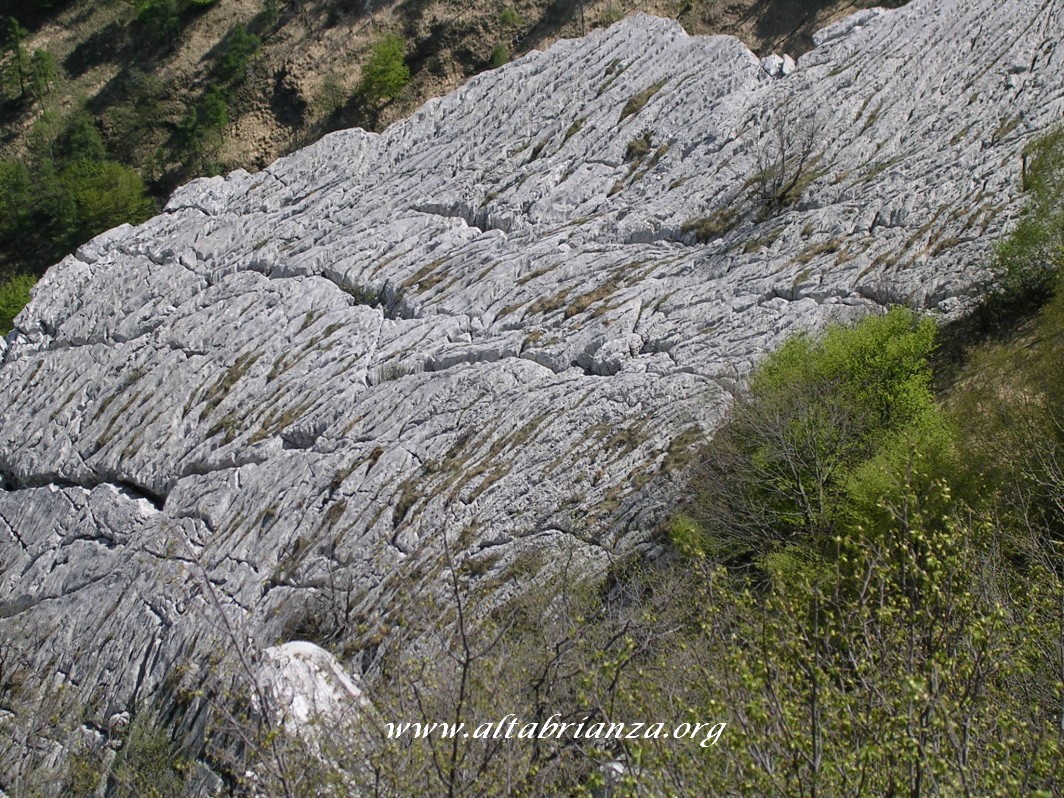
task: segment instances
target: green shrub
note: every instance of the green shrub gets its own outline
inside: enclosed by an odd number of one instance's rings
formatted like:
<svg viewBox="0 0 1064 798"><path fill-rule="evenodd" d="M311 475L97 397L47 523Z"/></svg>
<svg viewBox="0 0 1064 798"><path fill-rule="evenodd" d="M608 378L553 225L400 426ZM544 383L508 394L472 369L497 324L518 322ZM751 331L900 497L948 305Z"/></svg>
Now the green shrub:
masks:
<svg viewBox="0 0 1064 798"><path fill-rule="evenodd" d="M395 100L410 80L410 73L405 61L405 40L396 34L386 34L373 45L369 57L363 67L358 93L363 102L371 106L377 106Z"/></svg>
<svg viewBox="0 0 1064 798"><path fill-rule="evenodd" d="M39 102L50 92L58 74L58 69L54 57L47 50L39 49L33 52L30 61L30 72L32 92Z"/></svg>
<svg viewBox="0 0 1064 798"><path fill-rule="evenodd" d="M136 14L137 23L141 26L143 32L152 43L166 43L176 35L180 27L180 7L177 0L131 0Z"/></svg>
<svg viewBox="0 0 1064 798"><path fill-rule="evenodd" d="M506 45L500 43L493 48L490 60L490 66L494 69L502 66L509 62L510 58L510 51Z"/></svg>
<svg viewBox="0 0 1064 798"><path fill-rule="evenodd" d="M30 291L37 281L32 275L19 275L0 284L0 336L5 335L13 329L13 321L15 317L30 300Z"/></svg>
<svg viewBox="0 0 1064 798"><path fill-rule="evenodd" d="M990 267L991 277L985 288L985 296L970 318L962 326L967 328L964 332L977 338L1013 329L1018 321L1032 317L1054 293L1064 262L1064 204L1059 199L1064 196L1064 127L1040 139L1025 149L1024 156L1023 185L1026 201L1018 226L997 246Z"/></svg>
<svg viewBox="0 0 1064 798"><path fill-rule="evenodd" d="M6 250L24 234L32 200L33 186L30 171L24 162L15 160L0 161L0 242L4 242Z"/></svg>
<svg viewBox="0 0 1064 798"><path fill-rule="evenodd" d="M194 106L189 109L181 123L181 129L184 136L186 146L191 153L200 154L205 144L212 140L220 144L224 129L229 120L229 107L225 92L217 86L211 86L197 102Z"/></svg>
<svg viewBox="0 0 1064 798"><path fill-rule="evenodd" d="M156 717L139 713L129 728L128 734L113 766L112 779L116 786L115 794L121 798L139 798L144 795L153 798L178 798L183 794L185 762L179 755L167 732Z"/></svg>
<svg viewBox="0 0 1064 798"><path fill-rule="evenodd" d="M1030 298L1048 293L1056 274L1064 264L1064 205L1060 200L1064 195L1064 129L1039 140L1025 151L1023 186L1027 200L1020 223L997 249L994 266L1004 293Z"/></svg>
<svg viewBox="0 0 1064 798"><path fill-rule="evenodd" d="M4 50L8 57L7 63L3 64L4 72L4 82L9 91L16 88L20 97L25 95L30 76L29 57L23 45L29 33L13 15L8 21L3 42Z"/></svg>
<svg viewBox="0 0 1064 798"><path fill-rule="evenodd" d="M54 151L57 158L62 162L89 161L102 161L107 159L107 152L93 116L83 109L74 113L67 122L64 130L57 139Z"/></svg>
<svg viewBox="0 0 1064 798"><path fill-rule="evenodd" d="M123 223L135 224L144 221L154 213L154 204L147 194L142 180L136 172L114 161L79 161L64 169L61 175L61 183L76 207L76 219L72 233L74 242L80 243L106 230Z"/></svg>
<svg viewBox="0 0 1064 798"><path fill-rule="evenodd" d="M816 546L830 539L844 525L874 522L857 511L851 500L880 486L873 477L878 471L861 467L880 458L882 467L907 458L912 440L942 424L931 390L928 360L937 332L932 320L917 321L909 311L897 308L884 315L869 317L853 327L832 326L820 337L804 335L790 340L764 361L751 378L748 395L737 403L705 453L693 487L696 495L692 517L706 530L707 548L726 560L748 561L795 542Z"/></svg>
<svg viewBox="0 0 1064 798"><path fill-rule="evenodd" d="M507 7L500 13L500 23L505 26L512 27L518 27L524 24L524 19L516 10L511 7Z"/></svg>

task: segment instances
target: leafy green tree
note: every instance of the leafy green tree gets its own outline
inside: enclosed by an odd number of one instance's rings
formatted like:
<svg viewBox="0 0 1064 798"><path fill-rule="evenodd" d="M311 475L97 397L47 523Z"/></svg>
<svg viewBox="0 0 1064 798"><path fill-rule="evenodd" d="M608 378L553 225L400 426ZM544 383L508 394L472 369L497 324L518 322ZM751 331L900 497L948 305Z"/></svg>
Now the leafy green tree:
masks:
<svg viewBox="0 0 1064 798"><path fill-rule="evenodd" d="M705 454L694 484L696 496L692 515L722 556L742 559L771 551L796 540L832 536L849 511L848 496L857 469L899 440L938 423L928 360L935 341L935 325L931 320L917 321L909 311L897 308L884 315L869 317L854 327L832 326L821 337L798 336L767 358L751 378L748 396L738 401Z"/></svg>
<svg viewBox="0 0 1064 798"><path fill-rule="evenodd" d="M30 69L32 92L35 98L40 102L50 92L58 74L58 69L54 58L47 50L39 49L34 51L30 60Z"/></svg>
<svg viewBox="0 0 1064 798"><path fill-rule="evenodd" d="M216 86L211 86L197 102L194 106L189 109L181 123L181 130L184 140L184 145L191 158L201 158L208 149L221 144L224 128L229 122L229 107L224 91Z"/></svg>
<svg viewBox="0 0 1064 798"><path fill-rule="evenodd" d="M1064 194L1064 130L1059 130L1031 144L1024 152L1024 189L1027 201L1019 224L998 248L994 266L1004 291L1027 301L1036 296L1044 296L1051 290L1056 275L1064 266L1064 207L1059 200Z"/></svg>
<svg viewBox="0 0 1064 798"><path fill-rule="evenodd" d="M10 252L20 239L24 238L31 207L32 182L29 170L23 162L15 160L0 161L0 241L3 245L0 250Z"/></svg>
<svg viewBox="0 0 1064 798"><path fill-rule="evenodd" d="M1050 795L1062 762L1056 699L1042 700L1032 686L1053 667L1052 646L1063 627L1052 611L1061 586L1060 575L1036 566L1023 589L1002 590L1009 565L1000 548L1002 528L953 500L948 484L939 482L936 495L903 480L896 492L880 497L892 520L875 535L855 534L838 539L835 556L799 558L778 554L768 559L762 578L756 581L696 562L651 575L647 594L693 570L698 574L667 606L648 606L653 622L684 631L662 642L654 660L640 664L638 677L623 686L624 714L636 716L668 706L700 720L720 715L730 721L724 744L709 759L676 744L638 751L641 787L621 795L698 794L785 796L948 795ZM907 468L920 484L934 480L915 456ZM695 622L680 614L683 605L703 608Z"/></svg>
<svg viewBox="0 0 1064 798"><path fill-rule="evenodd" d="M110 228L122 223L138 223L150 217L154 211L154 206L146 191L142 180L136 172L114 161L79 161L64 169L61 175L61 182L72 200L76 209L76 220L72 232L72 240L80 243Z"/></svg>
<svg viewBox="0 0 1064 798"><path fill-rule="evenodd" d="M107 132L107 146L117 159L128 164L138 164L141 157L143 144L153 138L153 133L166 125L165 101L168 95L165 83L158 77L140 69L133 68L128 71L121 85L121 99L104 112L105 123L104 128Z"/></svg>
<svg viewBox="0 0 1064 798"><path fill-rule="evenodd" d="M67 122L64 130L56 141L55 154L62 162L87 161L102 161L107 159L107 151L93 116L83 109L74 113Z"/></svg>
<svg viewBox="0 0 1064 798"><path fill-rule="evenodd" d="M362 75L358 88L358 94L364 103L376 108L397 98L410 79L410 73L405 61L406 44L402 37L395 34L386 34L374 44L367 60L362 69Z"/></svg>
<svg viewBox="0 0 1064 798"><path fill-rule="evenodd" d="M138 22L151 40L157 43L162 43L176 35L180 27L180 7L177 0L129 0L134 8Z"/></svg>
<svg viewBox="0 0 1064 798"><path fill-rule="evenodd" d="M81 242L78 235L77 205L55 159L39 160L32 170L34 182L32 201L33 224L38 231L38 246L27 253L34 263L40 268L50 265L69 252Z"/></svg>
<svg viewBox="0 0 1064 798"><path fill-rule="evenodd" d="M218 87L211 87L202 98L196 109L196 115L198 123L201 127L211 130L221 130L229 121L228 112L229 108L223 92Z"/></svg>
<svg viewBox="0 0 1064 798"><path fill-rule="evenodd" d="M9 20L4 43L5 48L11 55L11 69L18 84L20 96L25 96L27 89L27 83L29 76L29 58L23 45L28 35L28 31L22 27L16 18L12 17Z"/></svg>
<svg viewBox="0 0 1064 798"><path fill-rule="evenodd" d="M32 275L20 275L0 283L0 336L6 335L13 327L13 319L30 300L30 291L37 281Z"/></svg>

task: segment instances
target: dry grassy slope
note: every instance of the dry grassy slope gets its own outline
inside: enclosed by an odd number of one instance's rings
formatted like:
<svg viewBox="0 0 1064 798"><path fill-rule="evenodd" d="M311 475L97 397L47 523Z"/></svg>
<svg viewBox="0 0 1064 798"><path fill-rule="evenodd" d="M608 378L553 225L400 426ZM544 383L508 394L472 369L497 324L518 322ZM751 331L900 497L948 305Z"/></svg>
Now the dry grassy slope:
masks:
<svg viewBox="0 0 1064 798"><path fill-rule="evenodd" d="M381 126L405 115L428 99L451 91L470 76L489 67L493 49L504 44L515 56L611 22L637 10L678 19L690 33L729 33L739 37L756 52L805 52L816 29L859 8L886 3L864 0L603 0L586 2L581 19L580 3L569 0L515 0L471 5L453 0L290 0L282 3L280 23L264 37L264 45L234 97L224 142L213 156L220 168L260 168L282 154L313 141L329 129L352 125L353 115L335 112L326 87L333 86L332 97L347 97L360 79L360 65L374 40L389 31L404 35L413 78L404 95L381 114ZM89 101L105 129L114 129L113 107L130 69L142 69L163 81L162 124L135 142L120 142L129 149L125 157L153 179L163 170L155 153L170 146L173 130L187 108L204 91L226 35L239 23L250 23L263 8L262 0L223 0L187 21L169 54L137 42L133 10L127 2L78 0L62 4L52 18L33 26L29 49L46 48L61 66L61 79L45 106L65 114L82 99ZM3 155L16 155L25 149L26 136L41 109L36 106L4 120ZM184 180L192 175L177 173L171 179Z"/></svg>

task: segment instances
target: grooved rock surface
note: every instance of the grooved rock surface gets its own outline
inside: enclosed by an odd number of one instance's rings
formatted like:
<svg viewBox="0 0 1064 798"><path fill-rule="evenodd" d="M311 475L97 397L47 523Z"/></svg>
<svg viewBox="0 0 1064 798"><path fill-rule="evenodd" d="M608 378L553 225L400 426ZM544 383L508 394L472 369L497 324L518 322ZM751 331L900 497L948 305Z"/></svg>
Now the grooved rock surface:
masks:
<svg viewBox="0 0 1064 798"><path fill-rule="evenodd" d="M0 358L0 635L45 679L4 698L0 721L20 742L0 753L0 789L27 759L62 761L62 735L27 732L60 683L91 731L114 715L166 695L179 666L200 666L218 646L221 614L259 647L284 643L338 578L351 590L358 618L373 619L404 595L431 587L444 537L468 571L512 591L563 554L590 571L645 540L681 481L667 474L714 424L752 363L791 334L899 302L951 314L963 308L992 244L1017 215L1022 148L1064 111L1064 3L1052 0L920 0L893 12L868 11L825 30L793 70L767 69L734 38L690 38L674 23L641 16L482 75L381 134L338 132L260 172L196 181L176 193L164 213L138 227L113 229L48 271ZM813 125L816 157L798 201L771 218L760 212L755 175L781 139L796 141ZM685 225L701 218L705 241Z"/></svg>

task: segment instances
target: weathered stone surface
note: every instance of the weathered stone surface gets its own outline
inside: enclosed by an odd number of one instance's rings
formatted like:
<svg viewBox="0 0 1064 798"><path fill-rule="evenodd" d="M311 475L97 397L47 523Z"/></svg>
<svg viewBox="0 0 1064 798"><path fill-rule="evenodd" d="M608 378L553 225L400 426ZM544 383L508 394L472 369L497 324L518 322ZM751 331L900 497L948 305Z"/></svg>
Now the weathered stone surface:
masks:
<svg viewBox="0 0 1064 798"><path fill-rule="evenodd" d="M275 727L288 729L291 733L308 735L312 744L316 735L340 728L345 724L358 723L358 713L373 711L362 690L331 654L318 646L308 642L297 641L263 649L257 676L260 694L269 705L266 710L273 715Z"/></svg>
<svg viewBox="0 0 1064 798"><path fill-rule="evenodd" d="M642 540L676 488L661 472L713 425L751 364L791 334L897 302L955 313L970 294L990 245L1016 215L1022 148L1061 116L1064 9L1046 0L918 0L902 10L867 12L832 27L788 75L775 78L734 38L688 38L675 23L640 16L480 76L383 133L339 132L259 173L196 181L177 192L163 214L138 227L113 229L48 271L0 356L0 632L7 647L76 703L88 729L171 691L176 665L200 666L218 646L221 614L256 646L281 644L337 578L350 587L364 618L383 613L400 593L427 589L445 535L459 560L482 561L483 578L516 578L523 552L569 550L593 569ZM799 201L771 219L761 214L750 183L784 120L797 115L816 123L818 165ZM31 729L44 701L31 685L8 702L17 744L0 755L0 788L26 760L60 762L63 742ZM705 244L684 226L693 219L726 219ZM628 161L629 144L647 134L650 151Z"/></svg>

